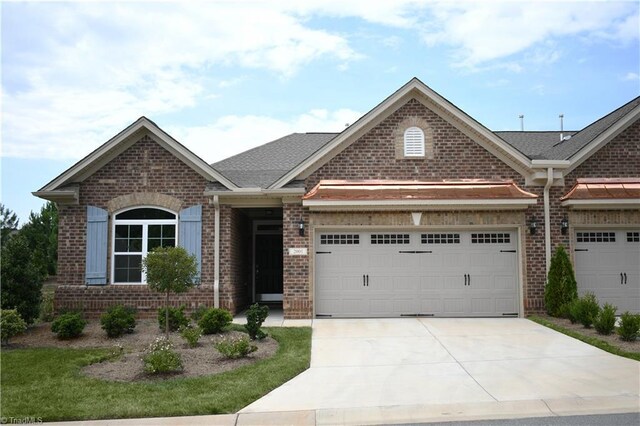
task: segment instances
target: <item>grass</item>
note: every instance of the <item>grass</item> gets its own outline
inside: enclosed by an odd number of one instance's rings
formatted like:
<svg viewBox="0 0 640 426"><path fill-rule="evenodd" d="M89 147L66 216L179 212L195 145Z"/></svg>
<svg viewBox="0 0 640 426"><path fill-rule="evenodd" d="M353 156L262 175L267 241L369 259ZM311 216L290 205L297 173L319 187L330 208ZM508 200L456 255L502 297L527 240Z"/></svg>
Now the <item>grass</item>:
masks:
<svg viewBox="0 0 640 426"><path fill-rule="evenodd" d="M555 324L543 318L536 316L530 316L528 319L559 332L574 338L610 353L637 361L640 361L640 352L630 352L619 348L607 342L592 336L588 336L573 330L570 330Z"/></svg>
<svg viewBox="0 0 640 426"><path fill-rule="evenodd" d="M123 383L104 381L83 376L80 371L82 366L107 359L110 351L103 349L68 349L48 348L5 350L1 353L2 370L1 375L2 406L0 416L17 418L40 417L45 421L196 415L234 413L310 367L311 328L300 328L270 328L267 333L279 342L279 348L274 356L240 368L213 376L187 379L175 379L159 382Z"/></svg>

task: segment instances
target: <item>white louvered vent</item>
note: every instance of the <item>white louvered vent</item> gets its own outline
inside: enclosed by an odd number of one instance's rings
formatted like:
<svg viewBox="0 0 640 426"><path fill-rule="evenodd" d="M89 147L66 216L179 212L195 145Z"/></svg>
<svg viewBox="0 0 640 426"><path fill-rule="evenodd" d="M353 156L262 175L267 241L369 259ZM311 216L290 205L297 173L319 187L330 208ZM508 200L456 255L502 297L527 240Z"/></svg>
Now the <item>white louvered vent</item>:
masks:
<svg viewBox="0 0 640 426"><path fill-rule="evenodd" d="M417 127L409 127L404 134L404 157L425 157L425 139L423 131Z"/></svg>

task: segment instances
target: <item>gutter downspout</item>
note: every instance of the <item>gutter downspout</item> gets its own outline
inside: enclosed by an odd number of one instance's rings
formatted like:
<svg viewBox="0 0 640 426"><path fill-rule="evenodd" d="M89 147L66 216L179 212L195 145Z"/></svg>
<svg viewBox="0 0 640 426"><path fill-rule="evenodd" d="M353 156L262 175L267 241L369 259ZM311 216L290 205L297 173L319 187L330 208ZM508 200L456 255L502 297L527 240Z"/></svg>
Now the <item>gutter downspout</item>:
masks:
<svg viewBox="0 0 640 426"><path fill-rule="evenodd" d="M548 273L550 267L551 249L551 240L550 217L550 207L549 190L553 183L553 168L548 166L547 171L547 181L544 187L543 195L544 201L544 220L545 242L545 253L546 273Z"/></svg>
<svg viewBox="0 0 640 426"><path fill-rule="evenodd" d="M214 307L219 309L220 305L219 295L220 275L220 211L219 196L215 195L213 199L214 209L215 207L214 240L215 245L214 250Z"/></svg>

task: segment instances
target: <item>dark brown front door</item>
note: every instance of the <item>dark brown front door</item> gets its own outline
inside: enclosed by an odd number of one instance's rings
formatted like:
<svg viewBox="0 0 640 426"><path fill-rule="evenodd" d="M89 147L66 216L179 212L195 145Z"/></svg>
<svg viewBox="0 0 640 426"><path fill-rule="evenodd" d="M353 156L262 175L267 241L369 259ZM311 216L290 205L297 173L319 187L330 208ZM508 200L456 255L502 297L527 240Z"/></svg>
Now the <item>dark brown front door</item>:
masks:
<svg viewBox="0 0 640 426"><path fill-rule="evenodd" d="M282 300L283 286L283 238L281 234L269 234L261 235L255 235L255 289L257 301L271 301Z"/></svg>

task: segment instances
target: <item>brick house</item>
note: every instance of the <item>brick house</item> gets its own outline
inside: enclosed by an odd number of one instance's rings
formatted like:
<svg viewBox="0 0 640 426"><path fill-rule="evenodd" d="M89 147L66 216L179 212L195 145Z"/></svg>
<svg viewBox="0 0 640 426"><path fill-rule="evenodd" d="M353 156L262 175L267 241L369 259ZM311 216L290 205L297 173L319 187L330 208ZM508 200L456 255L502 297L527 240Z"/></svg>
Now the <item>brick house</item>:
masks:
<svg viewBox="0 0 640 426"><path fill-rule="evenodd" d="M295 133L210 165L190 151L145 117L139 119L35 193L59 204L58 286L55 296L55 309L76 308L93 317L117 302L133 306L144 316L153 316L163 297L148 290L139 261L156 246L182 245L199 259L200 285L174 299L192 309L200 305L225 307L235 313L254 301L282 303L286 318L412 316L520 316L543 310L546 271L554 248L561 244L569 248L575 268L580 292L594 291L601 302L609 301L623 310L640 311L640 97L577 132L492 132L418 80L414 78L341 133Z"/></svg>

